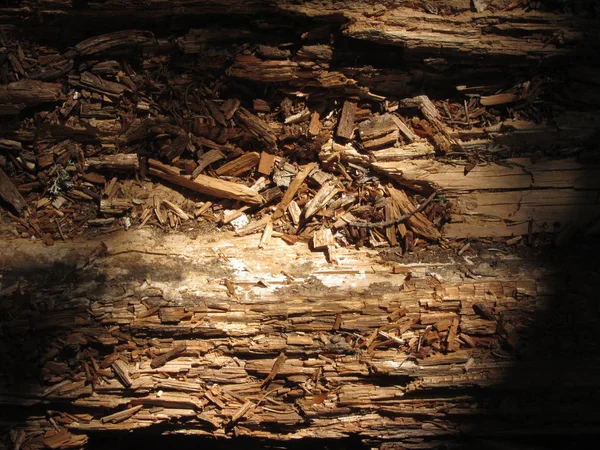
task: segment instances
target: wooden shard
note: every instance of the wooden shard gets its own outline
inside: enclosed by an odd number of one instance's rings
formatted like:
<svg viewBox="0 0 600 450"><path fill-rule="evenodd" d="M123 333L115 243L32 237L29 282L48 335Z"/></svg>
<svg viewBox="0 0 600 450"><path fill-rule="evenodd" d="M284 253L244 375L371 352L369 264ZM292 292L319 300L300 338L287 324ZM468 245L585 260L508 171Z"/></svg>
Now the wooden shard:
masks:
<svg viewBox="0 0 600 450"><path fill-rule="evenodd" d="M312 113L310 122L309 124L308 133L313 136L316 136L320 134L321 130L320 114L316 111Z"/></svg>
<svg viewBox="0 0 600 450"><path fill-rule="evenodd" d="M334 238L330 228L324 228L318 230L314 232L312 241L313 249L318 250L326 249L334 244Z"/></svg>
<svg viewBox="0 0 600 450"><path fill-rule="evenodd" d="M117 378L122 383L125 388L130 388L133 384L132 380L130 376L128 365L123 361L119 359L113 362L111 366L114 371Z"/></svg>
<svg viewBox="0 0 600 450"><path fill-rule="evenodd" d="M154 369L164 366L168 361L175 358L182 353L186 351L187 347L185 344L182 344L152 359L150 366Z"/></svg>
<svg viewBox="0 0 600 450"><path fill-rule="evenodd" d="M101 420L102 423L116 423L121 422L128 419L132 417L144 407L144 405L137 405L115 413L102 417Z"/></svg>
<svg viewBox="0 0 600 450"><path fill-rule="evenodd" d="M414 214L405 221L406 225L416 233L428 239L435 240L439 238L440 234L436 227L422 213L418 213ZM390 185L388 185L388 191L395 204L397 205L400 215L408 213L415 210L416 207L408 197L404 191L397 189Z"/></svg>
<svg viewBox="0 0 600 450"><path fill-rule="evenodd" d="M277 143L277 138L266 122L242 107L237 109L235 116L251 133L271 147L276 149Z"/></svg>
<svg viewBox="0 0 600 450"><path fill-rule="evenodd" d="M326 206L329 201L339 192L338 186L338 181L335 179L325 182L323 185L311 200L306 206L304 212L304 217L307 221L319 211Z"/></svg>
<svg viewBox="0 0 600 450"><path fill-rule="evenodd" d="M192 181L189 176L179 174L179 169L163 164L156 160L149 159L149 173L170 182L200 193L220 198L228 198L252 204L262 204L263 200L259 193L241 184L218 179L203 175L199 175Z"/></svg>
<svg viewBox="0 0 600 450"><path fill-rule="evenodd" d="M227 163L220 167L215 171L218 175L237 176L249 171L256 167L260 158L259 154L255 152L248 152L237 158Z"/></svg>
<svg viewBox="0 0 600 450"><path fill-rule="evenodd" d="M276 377L286 360L286 356L282 351L275 360L271 369L268 375L261 384L263 388L269 385L270 382Z"/></svg>
<svg viewBox="0 0 600 450"><path fill-rule="evenodd" d="M354 125L354 119L357 107L356 103L348 101L345 101L342 110L339 120L338 126L336 132L336 136L343 138L348 140L353 138L355 126Z"/></svg>
<svg viewBox="0 0 600 450"><path fill-rule="evenodd" d="M269 153L265 152L261 152L260 157L258 168L258 172L264 175L269 175L272 173L275 162L275 156Z"/></svg>
<svg viewBox="0 0 600 450"><path fill-rule="evenodd" d="M296 175L293 180L290 184L282 199L278 205L276 210L273 215L273 220L277 220L283 216L289 204L293 199L299 189L306 178L310 173L317 165L316 163L309 163L302 168Z"/></svg>
<svg viewBox="0 0 600 450"><path fill-rule="evenodd" d="M139 159L137 154L133 153L131 154L120 154L100 156L86 159L85 161L86 167L98 170L139 170Z"/></svg>

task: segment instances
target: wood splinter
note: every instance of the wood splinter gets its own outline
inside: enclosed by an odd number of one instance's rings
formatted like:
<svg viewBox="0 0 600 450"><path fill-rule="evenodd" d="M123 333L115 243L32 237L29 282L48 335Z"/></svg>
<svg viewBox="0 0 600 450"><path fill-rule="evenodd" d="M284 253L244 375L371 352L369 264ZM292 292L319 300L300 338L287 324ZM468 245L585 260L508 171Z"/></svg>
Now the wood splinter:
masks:
<svg viewBox="0 0 600 450"><path fill-rule="evenodd" d="M168 361L176 357L182 353L186 351L187 347L186 344L181 344L165 353L156 357L152 359L150 366L154 369L164 366Z"/></svg>
<svg viewBox="0 0 600 450"><path fill-rule="evenodd" d="M286 356L282 351L276 359L272 367L270 372L263 382L261 383L261 387L264 388L273 380L283 365L286 359Z"/></svg>

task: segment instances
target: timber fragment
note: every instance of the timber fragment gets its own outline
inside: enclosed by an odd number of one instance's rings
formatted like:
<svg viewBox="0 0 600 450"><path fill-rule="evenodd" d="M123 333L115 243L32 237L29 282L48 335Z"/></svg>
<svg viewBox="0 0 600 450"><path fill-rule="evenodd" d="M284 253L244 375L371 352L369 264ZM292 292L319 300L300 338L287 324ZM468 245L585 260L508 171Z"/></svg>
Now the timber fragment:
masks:
<svg viewBox="0 0 600 450"><path fill-rule="evenodd" d="M157 160L149 159L149 173L165 180L189 189L205 194L219 198L228 198L238 200L252 204L262 204L263 200L261 196L255 191L241 184L218 179L203 175L198 175L193 181L189 176L181 175L178 169L161 163Z"/></svg>

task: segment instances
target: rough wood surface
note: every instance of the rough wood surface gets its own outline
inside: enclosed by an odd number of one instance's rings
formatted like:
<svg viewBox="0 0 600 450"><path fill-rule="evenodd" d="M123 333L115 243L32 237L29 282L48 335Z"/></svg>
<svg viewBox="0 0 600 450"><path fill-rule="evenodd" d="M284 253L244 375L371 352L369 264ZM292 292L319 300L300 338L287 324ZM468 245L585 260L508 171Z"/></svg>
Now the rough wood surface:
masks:
<svg viewBox="0 0 600 450"><path fill-rule="evenodd" d="M445 236L452 238L517 235L541 231L553 232L564 228L569 224L576 226L588 225L597 219L600 166L585 164L572 160L544 160L533 163L530 159L508 159L504 165L493 164L477 166L465 174L464 166L427 160L415 160L400 162L374 163L373 167L402 183L418 188L441 189L453 205L451 221L443 230Z"/></svg>
<svg viewBox="0 0 600 450"><path fill-rule="evenodd" d="M341 438L356 434L373 442L389 439L409 443L415 438L446 442L470 433L509 437L517 433L536 433L541 429L529 401L541 406L559 378L572 394L584 392L596 383L594 356L572 357L567 365L536 358L526 349L539 344L528 330L538 311L554 304L561 281L570 277L560 268L481 249L467 258L441 255L430 262L385 263L372 251L355 252L337 248L337 265L330 265L321 252L312 253L305 245L287 245L277 238L257 253L258 236L195 240L181 235L154 236L151 232L141 231L101 241L90 240L44 248L27 241L0 243L0 262L7 274L2 281L2 306L13 313L2 316L3 329L13 342L5 344L3 373L13 374L0 385L0 402L7 408L41 405L50 416L40 417L23 408L10 422L22 426L30 447L39 441L34 430L50 430L58 419L71 438L85 441L87 433L159 427L185 434L221 437L248 436L286 440L304 437ZM600 426L592 413L584 423L565 404L552 406L554 418L568 435ZM508 396L516 400L508 412L500 400ZM39 349L23 359L21 345ZM589 412L590 402L579 399L579 410ZM68 270L70 279L55 276L56 270ZM524 403L511 396L529 394ZM499 345L512 347L513 352L502 351ZM41 278L30 271L49 274Z"/></svg>

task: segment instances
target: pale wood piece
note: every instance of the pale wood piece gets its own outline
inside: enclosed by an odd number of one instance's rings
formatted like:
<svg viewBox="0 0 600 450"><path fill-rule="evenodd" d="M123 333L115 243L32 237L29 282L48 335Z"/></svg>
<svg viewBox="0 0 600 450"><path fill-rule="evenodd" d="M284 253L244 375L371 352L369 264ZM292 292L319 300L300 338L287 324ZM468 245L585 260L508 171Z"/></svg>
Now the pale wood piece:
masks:
<svg viewBox="0 0 600 450"><path fill-rule="evenodd" d="M86 158L85 162L86 168L91 168L97 170L139 170L139 158L137 154L133 153L131 154L121 154L107 155L90 158Z"/></svg>
<svg viewBox="0 0 600 450"><path fill-rule="evenodd" d="M145 406L143 405L138 405L126 409L122 411L117 412L101 418L101 423L117 423L131 418Z"/></svg>
<svg viewBox="0 0 600 450"><path fill-rule="evenodd" d="M266 247L269 243L270 242L273 231L273 225L272 221L270 221L266 223L266 224L258 246L259 249L262 249Z"/></svg>
<svg viewBox="0 0 600 450"><path fill-rule="evenodd" d="M258 172L264 175L269 175L272 173L275 162L275 155L265 152L261 152L260 157L258 168Z"/></svg>
<svg viewBox="0 0 600 450"><path fill-rule="evenodd" d="M408 127L400 117L395 114L392 114L392 119L400 131L410 144L411 143L417 140L418 136Z"/></svg>
<svg viewBox="0 0 600 450"><path fill-rule="evenodd" d="M277 220L283 216L289 204L293 199L299 189L306 178L310 173L317 165L317 163L310 163L302 167L302 168L296 175L286 191L282 199L278 205L276 210L273 215L273 220Z"/></svg>
<svg viewBox="0 0 600 450"><path fill-rule="evenodd" d="M303 122L307 120L311 117L311 114L309 109L306 108L301 111L286 118L284 121L285 124L292 124L299 123Z"/></svg>
<svg viewBox="0 0 600 450"><path fill-rule="evenodd" d="M420 140L409 144L396 147L386 148L378 150L373 150L371 153L371 158L372 162L378 162L401 161L407 159L411 159L419 157L433 157L435 153L434 147L426 140Z"/></svg>
<svg viewBox="0 0 600 450"><path fill-rule="evenodd" d="M163 198L162 203L163 204L168 207L171 211L181 219L184 220L188 220L190 219L189 215L178 206L175 204Z"/></svg>
<svg viewBox="0 0 600 450"><path fill-rule="evenodd" d="M115 360L111 366L115 373L118 379L122 384L125 388L129 388L132 386L133 382L130 376L128 365L120 359Z"/></svg>
<svg viewBox="0 0 600 450"><path fill-rule="evenodd" d="M196 179L192 180L187 176L179 174L179 169L163 164L156 160L149 159L149 174L153 175L191 190L216 197L233 199L252 204L262 204L263 200L259 193L241 184L218 179L203 175L198 175Z"/></svg>
<svg viewBox="0 0 600 450"><path fill-rule="evenodd" d="M336 195L340 192L337 179L331 179L323 184L323 185L311 200L307 204L304 210L304 217L307 221L309 219L326 206L329 201Z"/></svg>
<svg viewBox="0 0 600 450"><path fill-rule="evenodd" d="M312 243L315 250L320 250L325 249L329 246L334 245L334 238L330 228L324 228L318 230L314 232L313 237Z"/></svg>
<svg viewBox="0 0 600 450"><path fill-rule="evenodd" d="M321 127L320 116L319 112L314 112L312 113L311 118L309 125L308 132L310 135L315 136L319 135L321 131Z"/></svg>
<svg viewBox="0 0 600 450"><path fill-rule="evenodd" d="M287 210L290 215L292 221L294 225L298 225L300 221L300 217L302 212L295 200L292 200L289 204Z"/></svg>
<svg viewBox="0 0 600 450"><path fill-rule="evenodd" d="M482 96L480 99L480 103L485 106L494 106L503 104L512 103L519 100L520 98L518 95L510 93L502 93L504 94L499 94L488 96Z"/></svg>

